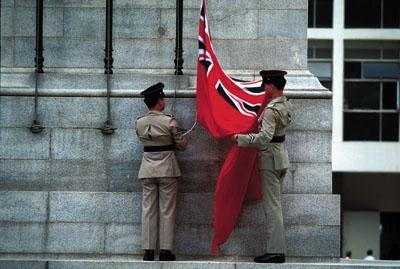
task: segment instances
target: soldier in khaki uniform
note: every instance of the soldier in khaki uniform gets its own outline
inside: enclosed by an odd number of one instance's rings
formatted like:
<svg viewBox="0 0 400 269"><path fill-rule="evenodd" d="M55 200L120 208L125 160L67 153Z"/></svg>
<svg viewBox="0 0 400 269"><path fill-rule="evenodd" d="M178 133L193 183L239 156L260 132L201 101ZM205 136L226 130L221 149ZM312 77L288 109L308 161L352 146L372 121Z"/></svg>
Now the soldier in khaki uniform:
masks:
<svg viewBox="0 0 400 269"><path fill-rule="evenodd" d="M263 197L263 205L264 211L267 217L267 234L268 238L267 253L254 259L255 262L266 263L280 263L285 262L285 254L286 250L281 199L281 191L283 179L289 166L289 162L288 153L284 142L286 130L291 120L292 105L283 94L283 91L286 81L284 77L287 73L279 70L266 70L259 72L263 79L263 86L267 96L271 100L261 115L259 121L261 125L259 133L239 134L232 136L232 140L240 146L248 147L251 146L259 148L259 166L261 174Z"/></svg>
<svg viewBox="0 0 400 269"><path fill-rule="evenodd" d="M149 110L147 114L141 117L136 120L136 134L144 146L144 151L141 164L139 171L138 178L142 180L143 188L142 215L142 244L145 251L143 260L153 261L158 235L159 234L160 253L159 258L160 261L170 261L175 260L175 256L172 252L174 239L176 199L177 195L177 180L181 173L174 150L185 150L187 143L177 122L173 116L162 113L165 106L164 99L165 95L163 92L164 84L160 82L143 91L140 95L144 95L144 100Z"/></svg>

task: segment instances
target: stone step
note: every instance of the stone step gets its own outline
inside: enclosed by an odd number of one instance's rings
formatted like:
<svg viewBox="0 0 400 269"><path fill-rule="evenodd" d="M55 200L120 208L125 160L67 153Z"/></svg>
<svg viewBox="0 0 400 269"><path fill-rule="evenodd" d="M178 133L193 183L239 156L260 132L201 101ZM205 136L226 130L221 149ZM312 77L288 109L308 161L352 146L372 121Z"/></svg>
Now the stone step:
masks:
<svg viewBox="0 0 400 269"><path fill-rule="evenodd" d="M105 96L107 87L107 76L102 73L72 73L50 72L48 73L38 74L38 88L41 95L56 95L61 96L65 95L76 96L81 96L86 94L88 96ZM110 76L110 87L113 91L114 95L123 95L127 91L140 91L161 80L165 85L165 90L171 93L176 90L189 89L190 80L188 75L176 76L171 74L167 74L131 72L132 73L116 73ZM35 75L33 72L27 73L19 73L13 72L11 73L2 73L0 79L1 95L25 95L31 95L35 86Z"/></svg>
<svg viewBox="0 0 400 269"><path fill-rule="evenodd" d="M0 222L47 222L84 223L119 223L123 224L134 223L140 223L141 213L141 192L60 192L22 191L0 191L0 201L2 205L0 209ZM284 220L286 225L328 225L335 226L340 224L340 199L339 195L323 194L283 194L283 202ZM214 193L179 193L178 198L177 224L211 225L213 220L213 201ZM243 225L265 225L265 219L260 201L247 201L238 224ZM201 207L194 207L194 205L201 205Z"/></svg>
<svg viewBox="0 0 400 269"><path fill-rule="evenodd" d="M102 192L98 193L72 192L0 192L0 201L3 206L0 210L0 253L76 253L141 254L140 237L141 193L118 193ZM284 195L284 209L288 256L323 257L337 257L339 248L340 201L337 195ZM176 251L180 255L209 255L213 232L212 220L213 208L213 194L189 193L180 193L178 201L177 216ZM230 239L221 249L222 255L252 255L265 248L266 241L259 238L267 238L265 231L265 217L260 203L255 201L246 203L237 225Z"/></svg>
<svg viewBox="0 0 400 269"><path fill-rule="evenodd" d="M174 96L178 90L178 94L184 93L193 97L195 92L196 78L196 72L191 70L180 76L175 76L173 70L141 69L143 70L116 70L110 77L110 89L112 89L112 96L128 96L133 94L131 92L140 91L155 83L162 81L165 85L165 90L168 96ZM102 70L96 69L92 70L88 69L82 69L82 71L71 69L62 69L38 74L38 84L39 94L43 95L66 96L104 96L107 85L107 77ZM0 95L32 95L35 87L35 75L33 71L27 72L27 70L21 71L10 69L0 73ZM287 76L288 82L286 86L286 91L288 95L295 98L298 96L297 91L312 90L317 94L325 96L324 98L330 98L331 94L325 89L313 75L306 70L300 71L292 70ZM250 70L232 70L228 72L230 75L243 80L251 80L260 79L258 72Z"/></svg>
<svg viewBox="0 0 400 269"><path fill-rule="evenodd" d="M90 258L86 257L80 258L70 258L60 257L56 258L18 257L9 258L5 257L0 257L0 268L3 269L94 269L152 269L244 269L259 269L263 268L280 269L369 269L375 268L384 269L400 268L400 262L396 261L380 261L382 260L373 261L353 260L349 261L341 260L333 262L298 262L289 260L283 264L257 264L251 261L251 257L226 257L222 258L204 257L196 257L178 256L176 262L145 262L141 261L139 256L134 257L100 257Z"/></svg>

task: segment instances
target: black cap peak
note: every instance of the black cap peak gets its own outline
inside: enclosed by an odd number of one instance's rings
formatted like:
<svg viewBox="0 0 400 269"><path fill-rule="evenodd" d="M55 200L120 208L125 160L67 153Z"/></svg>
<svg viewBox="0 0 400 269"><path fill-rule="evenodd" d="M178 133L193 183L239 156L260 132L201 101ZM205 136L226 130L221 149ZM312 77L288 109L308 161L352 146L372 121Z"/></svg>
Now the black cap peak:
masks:
<svg viewBox="0 0 400 269"><path fill-rule="evenodd" d="M163 91L164 85L162 82L158 82L158 83L151 86L140 93L142 95L145 97L152 96L158 96L165 97L165 95Z"/></svg>

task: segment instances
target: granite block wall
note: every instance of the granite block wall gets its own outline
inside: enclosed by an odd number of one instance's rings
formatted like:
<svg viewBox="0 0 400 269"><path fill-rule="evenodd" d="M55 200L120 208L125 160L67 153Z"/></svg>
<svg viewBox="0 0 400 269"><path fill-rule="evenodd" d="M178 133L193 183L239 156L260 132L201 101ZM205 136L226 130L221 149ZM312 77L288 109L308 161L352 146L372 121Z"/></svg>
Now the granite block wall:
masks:
<svg viewBox="0 0 400 269"><path fill-rule="evenodd" d="M39 134L32 134L29 129L33 120L35 79L33 72L35 47L35 0L2 0L1 6L0 150L0 256L13 254L58 255L141 255L140 238L141 184L137 177L142 148L132 129L135 118L147 112L139 94L141 90L159 81L164 81L168 95L166 112L174 114L185 129L191 127L195 120L195 68L197 52L197 29L200 0L184 1L184 76L173 76L175 41L175 2L164 0L115 0L113 25L114 73L111 78L111 118L116 131L112 136L104 136L100 131L107 117L106 78L101 70L104 64L105 0L44 0L44 43L45 73L38 76L38 119L45 129ZM287 92L294 105L293 123L286 136L292 165L284 182L284 215L289 258L334 259L340 255L340 197L331 194L331 96L307 70L306 56L307 0L208 0L207 5L214 47L223 68L243 79L255 79L260 69L289 69ZM180 180L176 241L176 254L209 256L212 236L213 195L219 170L230 147L229 140L212 138L203 127L198 126L188 136L189 146L187 151L178 154L183 174ZM220 255L237 256L251 256L265 252L265 219L259 202L246 202L239 221L229 241L221 248ZM43 263L3 261L7 268L42 268ZM44 264L49 268L78 268L95 265L52 262ZM111 265L120 268L130 265Z"/></svg>
<svg viewBox="0 0 400 269"><path fill-rule="evenodd" d="M269 1L263 0L241 1L225 1L209 0L207 4L212 37L220 61L225 69L258 69L263 68L306 69L306 59L307 1ZM113 29L114 67L124 69L157 68L174 69L175 31L175 2L166 0L158 1L120 0L114 2ZM105 18L105 1L94 0L52 1L44 1L44 16L43 27L45 68L102 68L104 56ZM1 18L1 44L2 50L1 67L33 68L34 64L35 34L35 1L2 1ZM185 69L194 69L197 53L198 16L201 0L184 1L183 35L184 65Z"/></svg>

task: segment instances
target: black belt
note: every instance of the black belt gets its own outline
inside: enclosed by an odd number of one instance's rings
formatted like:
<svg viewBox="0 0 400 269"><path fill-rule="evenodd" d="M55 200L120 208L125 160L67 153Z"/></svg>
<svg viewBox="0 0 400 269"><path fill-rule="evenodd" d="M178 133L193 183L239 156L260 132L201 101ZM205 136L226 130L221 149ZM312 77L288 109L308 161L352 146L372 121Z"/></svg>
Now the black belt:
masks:
<svg viewBox="0 0 400 269"><path fill-rule="evenodd" d="M144 152L154 152L167 151L171 151L175 149L175 146L171 144L172 145L155 146L144 146Z"/></svg>
<svg viewBox="0 0 400 269"><path fill-rule="evenodd" d="M270 142L271 143L281 143L285 141L285 136L274 136Z"/></svg>

